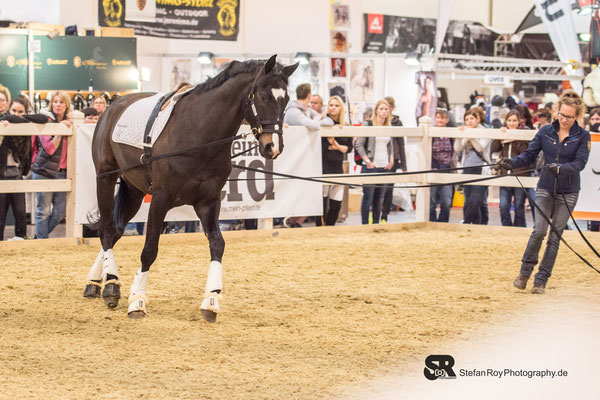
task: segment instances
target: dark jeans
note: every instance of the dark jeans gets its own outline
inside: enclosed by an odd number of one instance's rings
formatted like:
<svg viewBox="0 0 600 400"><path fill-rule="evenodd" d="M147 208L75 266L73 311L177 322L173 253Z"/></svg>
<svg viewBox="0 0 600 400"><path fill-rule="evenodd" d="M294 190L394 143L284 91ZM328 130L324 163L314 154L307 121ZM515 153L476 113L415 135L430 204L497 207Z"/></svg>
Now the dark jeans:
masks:
<svg viewBox="0 0 600 400"><path fill-rule="evenodd" d="M500 187L500 210L501 222L503 226L513 226L524 227L526 226L525 211L525 203L526 193L522 188L508 187ZM510 209L514 199L514 224L511 216Z"/></svg>
<svg viewBox="0 0 600 400"><path fill-rule="evenodd" d="M558 233L558 234L551 229L543 257L539 266L539 270L535 277L534 283L545 285L550 277L556 258L560 241L559 237L561 236L567 224L569 217L569 210L573 211L578 198L578 193L571 193L565 195L567 203L566 205L562 194L555 195L545 190L537 188L535 201L545 215L550 218ZM538 262L539 251L548 230L548 221L542 215L538 214L535 222L533 231L530 237L522 259L522 264L520 274L525 277L529 277L532 273L535 266Z"/></svg>
<svg viewBox="0 0 600 400"><path fill-rule="evenodd" d="M389 212L390 212L392 206L393 198L393 184L389 184L384 187L384 191L382 207L381 212L381 219L387 221Z"/></svg>
<svg viewBox="0 0 600 400"><path fill-rule="evenodd" d="M429 220L435 222L448 222L451 208L454 189L452 185L446 185L442 186L434 186L430 188L430 216ZM439 203L440 209L439 215L438 216L436 210Z"/></svg>
<svg viewBox="0 0 600 400"><path fill-rule="evenodd" d="M488 186L464 185L463 187L465 199L465 202L463 210L464 216L464 224L487 224L489 219L489 213L487 205L487 200ZM482 171L482 167L472 167L464 170L464 174L481 174Z"/></svg>
<svg viewBox="0 0 600 400"><path fill-rule="evenodd" d="M0 240L4 240L4 232L8 210L10 205L12 208L13 214L15 218L15 236L21 237L25 237L27 233L27 228L25 198L25 193L5 193L0 195Z"/></svg>
<svg viewBox="0 0 600 400"><path fill-rule="evenodd" d="M372 209L373 219L373 224L379 223L383 193L386 188L381 186L365 185L363 188L363 195L361 207L361 218L362 224L368 224L369 213ZM377 173L386 172L385 168L363 168L361 173Z"/></svg>

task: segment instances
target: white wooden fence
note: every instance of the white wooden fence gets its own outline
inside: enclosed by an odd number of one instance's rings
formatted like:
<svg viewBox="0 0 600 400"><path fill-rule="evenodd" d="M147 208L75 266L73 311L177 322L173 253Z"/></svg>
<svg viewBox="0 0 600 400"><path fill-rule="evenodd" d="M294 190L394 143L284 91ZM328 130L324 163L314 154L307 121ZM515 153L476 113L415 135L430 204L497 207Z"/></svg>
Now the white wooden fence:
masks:
<svg viewBox="0 0 600 400"><path fill-rule="evenodd" d="M81 225L75 224L75 182L77 169L76 158L74 154L77 128L83 121L83 114L74 111L73 126L69 128L62 124L10 124L5 127L0 124L0 136L21 136L60 135L69 136L67 179L31 180L0 180L0 193L39 192L67 192L66 217L66 237L81 237ZM421 117L420 126L415 128L395 127L323 127L320 132L321 137L375 137L379 136L402 137L418 141L418 171L431 170L431 160L432 138L439 137L532 140L536 131L526 130L508 130L504 132L498 129L477 129L441 128L431 126L432 120L428 117ZM345 175L323 174L323 178L334 182L363 184L367 183L414 183L419 184L442 183L452 184L459 181L482 178L482 175L437 173L425 173L412 175L380 176L376 174L366 174L359 177L349 177ZM418 188L416 206L418 222L427 221L429 217L430 188ZM469 184L477 185L521 187L514 177L501 177L496 179ZM535 187L539 178L527 177L519 177L525 187ZM260 224L265 227L271 227L272 223Z"/></svg>

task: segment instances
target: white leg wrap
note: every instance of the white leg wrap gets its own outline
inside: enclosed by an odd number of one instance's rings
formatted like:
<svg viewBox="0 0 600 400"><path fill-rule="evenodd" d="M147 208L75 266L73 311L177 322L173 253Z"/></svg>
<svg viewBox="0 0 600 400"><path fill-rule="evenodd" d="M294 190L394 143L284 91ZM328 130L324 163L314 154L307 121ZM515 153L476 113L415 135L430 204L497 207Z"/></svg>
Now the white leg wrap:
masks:
<svg viewBox="0 0 600 400"><path fill-rule="evenodd" d="M101 280L102 278L102 269L104 254L102 248L99 252L97 257L94 263L90 269L88 275L87 279L88 281L97 280Z"/></svg>
<svg viewBox="0 0 600 400"><path fill-rule="evenodd" d="M205 292L208 293L218 290L222 290L222 264L217 261L211 261L209 268L206 286L205 288Z"/></svg>
<svg viewBox="0 0 600 400"><path fill-rule="evenodd" d="M204 298L201 304L201 309L213 311L213 312L218 313L220 310L219 300L222 300L222 296L221 295L214 292L210 292L212 293L206 293Z"/></svg>
<svg viewBox="0 0 600 400"><path fill-rule="evenodd" d="M104 257L102 267L102 277L103 281L107 281L107 273L118 277L118 271L116 263L114 256L113 250L110 249L104 252Z"/></svg>
<svg viewBox="0 0 600 400"><path fill-rule="evenodd" d="M146 291L149 273L150 271L142 272L140 268L134 277L134 280L130 288L129 305L128 309L128 313L136 311L142 311L147 315L147 306L148 300L146 296Z"/></svg>

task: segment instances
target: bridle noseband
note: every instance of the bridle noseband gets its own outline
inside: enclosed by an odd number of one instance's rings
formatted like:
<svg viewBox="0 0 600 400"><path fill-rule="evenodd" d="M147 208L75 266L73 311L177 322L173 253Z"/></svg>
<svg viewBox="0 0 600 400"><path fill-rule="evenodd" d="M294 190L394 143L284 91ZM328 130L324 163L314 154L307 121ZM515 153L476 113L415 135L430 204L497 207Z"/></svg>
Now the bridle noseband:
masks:
<svg viewBox="0 0 600 400"><path fill-rule="evenodd" d="M247 121L250 125L252 133L254 134L257 140L261 134L274 134L283 135L283 129L282 122L277 116L277 120L273 121L266 120L262 122L258 114L255 102L255 84L253 84L252 89L247 97L246 106L249 107L252 113L252 117L253 121Z"/></svg>

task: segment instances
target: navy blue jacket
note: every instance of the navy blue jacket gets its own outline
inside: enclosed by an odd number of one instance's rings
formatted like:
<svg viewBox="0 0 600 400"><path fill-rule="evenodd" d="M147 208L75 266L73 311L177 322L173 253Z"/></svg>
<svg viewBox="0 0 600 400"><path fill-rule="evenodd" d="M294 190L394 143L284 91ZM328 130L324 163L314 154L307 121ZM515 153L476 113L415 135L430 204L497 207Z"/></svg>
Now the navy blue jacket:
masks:
<svg viewBox="0 0 600 400"><path fill-rule="evenodd" d="M555 177L546 167L542 169L537 187L553 193L560 193L560 187L565 194L580 192L580 173L584 168L588 160L591 146L591 137L588 131L582 128L575 121L568 135L560 144L558 135L559 125L558 121L554 121L552 124L542 127L537 133L525 151L519 155L510 159L513 167L517 168L534 164L537 156L540 151L544 152L545 165L556 163L560 165L557 185Z"/></svg>

